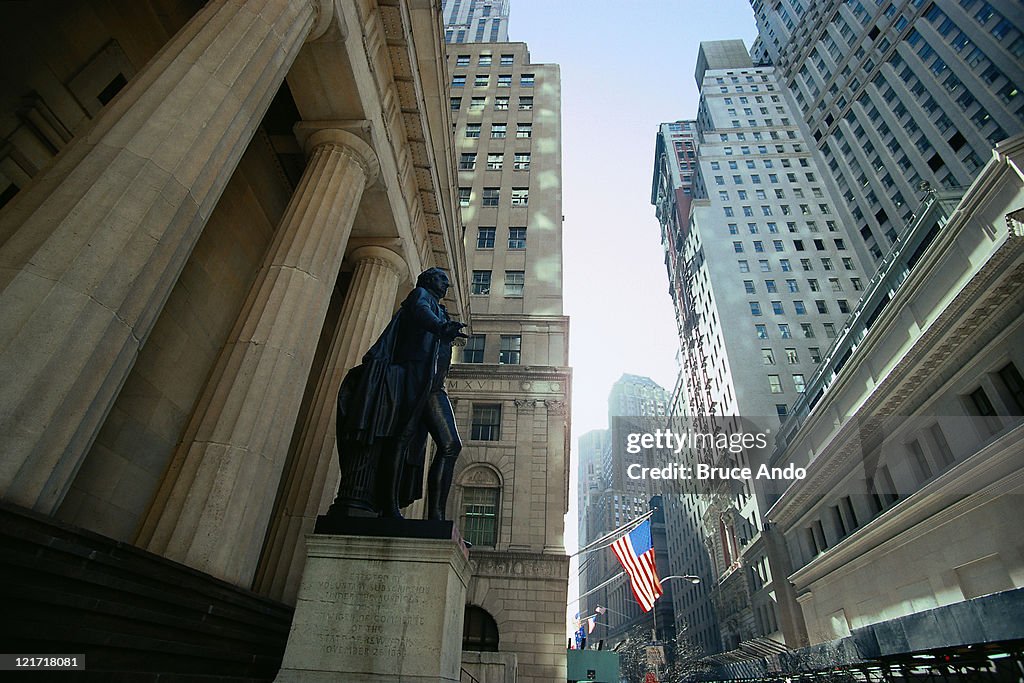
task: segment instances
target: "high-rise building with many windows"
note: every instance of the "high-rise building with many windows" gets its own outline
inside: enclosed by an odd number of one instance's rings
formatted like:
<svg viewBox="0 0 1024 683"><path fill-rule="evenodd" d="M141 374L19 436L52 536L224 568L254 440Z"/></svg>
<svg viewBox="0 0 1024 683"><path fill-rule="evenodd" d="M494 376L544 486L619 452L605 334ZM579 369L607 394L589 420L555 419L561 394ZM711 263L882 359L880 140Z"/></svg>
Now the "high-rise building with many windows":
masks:
<svg viewBox="0 0 1024 683"><path fill-rule="evenodd" d="M450 43L495 43L508 41L509 0L444 0L442 13L445 26L445 42Z"/></svg>
<svg viewBox="0 0 1024 683"><path fill-rule="evenodd" d="M1024 131L1024 20L1019 3L1008 0L893 0L889 1L841 0L811 3L789 0L771 3L753 0L762 54L775 65L782 90L790 97L800 124L828 172L828 183L838 192L842 222L849 220L874 261L883 258L916 211L928 191L969 186L1000 140Z"/></svg>
<svg viewBox="0 0 1024 683"><path fill-rule="evenodd" d="M695 73L701 94L697 121L697 172L693 174L689 214L684 219L678 209L677 160L667 156L674 147L663 128L659 139L652 199L663 227L667 263L680 323L682 378L677 390L685 395L686 415L705 432L741 430L740 417L774 421L775 427L802 394L807 381L858 300L868 277L828 194L822 173L778 84L774 67L754 65L742 41L702 42ZM736 648L741 642L765 638L791 645L802 642L800 615L791 607L785 555L763 529L763 514L774 500L748 479L724 496L708 497L695 482L686 482L679 495L690 502L690 526L702 528L713 568L712 594L724 649ZM741 453L736 464L757 467Z"/></svg>
<svg viewBox="0 0 1024 683"><path fill-rule="evenodd" d="M558 65L532 63L525 43L474 42L448 45L450 105L454 126L458 187L470 275L471 334L449 376L449 390L464 443L449 508L472 546L473 575L469 585L463 667L479 680L493 680L499 668L517 673L519 681L565 680L565 615L569 563L563 537L568 490L570 370L567 366L568 322L562 311L562 241L560 81Z"/></svg>

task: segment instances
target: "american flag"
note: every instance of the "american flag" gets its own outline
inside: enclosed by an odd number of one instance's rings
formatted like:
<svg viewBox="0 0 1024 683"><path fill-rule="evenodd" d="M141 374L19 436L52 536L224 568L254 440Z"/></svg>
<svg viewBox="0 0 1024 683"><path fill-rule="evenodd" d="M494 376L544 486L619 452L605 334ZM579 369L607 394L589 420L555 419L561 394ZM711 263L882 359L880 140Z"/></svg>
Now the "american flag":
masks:
<svg viewBox="0 0 1024 683"><path fill-rule="evenodd" d="M630 582L634 595L644 612L651 611L655 601L663 592L656 570L655 561L655 552L652 545L650 519L645 521L613 543L611 548L629 576Z"/></svg>

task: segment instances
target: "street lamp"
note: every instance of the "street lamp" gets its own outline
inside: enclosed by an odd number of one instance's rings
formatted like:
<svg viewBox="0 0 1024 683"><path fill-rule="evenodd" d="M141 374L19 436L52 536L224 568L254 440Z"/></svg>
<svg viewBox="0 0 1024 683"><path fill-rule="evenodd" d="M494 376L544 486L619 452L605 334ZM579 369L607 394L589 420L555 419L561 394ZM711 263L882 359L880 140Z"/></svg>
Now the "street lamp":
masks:
<svg viewBox="0 0 1024 683"><path fill-rule="evenodd" d="M701 583L700 577L693 575L673 575L671 576L665 577L660 580L663 583L673 579L682 579L686 580L695 585Z"/></svg>

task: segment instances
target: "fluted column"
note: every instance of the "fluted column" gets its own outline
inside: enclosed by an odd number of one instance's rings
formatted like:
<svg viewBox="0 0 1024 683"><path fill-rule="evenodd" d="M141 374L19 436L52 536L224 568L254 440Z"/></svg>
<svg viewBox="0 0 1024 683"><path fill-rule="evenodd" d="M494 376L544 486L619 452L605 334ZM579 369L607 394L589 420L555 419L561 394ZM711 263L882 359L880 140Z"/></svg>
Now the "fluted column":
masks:
<svg viewBox="0 0 1024 683"><path fill-rule="evenodd" d="M93 127L69 146L55 164L15 198L0 219L0 443L0 498L50 514L61 502L225 186L304 41L326 28L332 3L326 0L210 0L101 113Z"/></svg>
<svg viewBox="0 0 1024 683"><path fill-rule="evenodd" d="M302 179L291 200L231 336L214 369L138 537L140 546L247 588L254 574L315 351L363 190L379 171L373 151L355 135L337 130L319 130L306 141L310 157Z"/></svg>
<svg viewBox="0 0 1024 683"><path fill-rule="evenodd" d="M344 375L358 363L389 322L400 284L408 272L405 262L392 251L375 245L356 248L345 259L354 263L354 270L324 367L287 471L281 497L267 538L255 584L255 590L293 605L305 559L304 536L312 531L316 516L325 510L336 493L339 474L336 447L336 415L337 397Z"/></svg>

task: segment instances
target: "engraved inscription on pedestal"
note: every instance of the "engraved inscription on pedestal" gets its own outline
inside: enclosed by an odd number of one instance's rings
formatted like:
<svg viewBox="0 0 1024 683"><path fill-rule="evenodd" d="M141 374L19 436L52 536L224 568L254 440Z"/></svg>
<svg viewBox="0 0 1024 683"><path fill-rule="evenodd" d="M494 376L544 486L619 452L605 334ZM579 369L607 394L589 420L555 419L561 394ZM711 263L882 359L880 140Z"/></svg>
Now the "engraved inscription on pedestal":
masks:
<svg viewBox="0 0 1024 683"><path fill-rule="evenodd" d="M278 683L302 680L336 680L339 673L350 683L411 681L436 682L458 681L466 584L470 565L461 548L451 541L318 535L308 537L309 552L294 618Z"/></svg>

